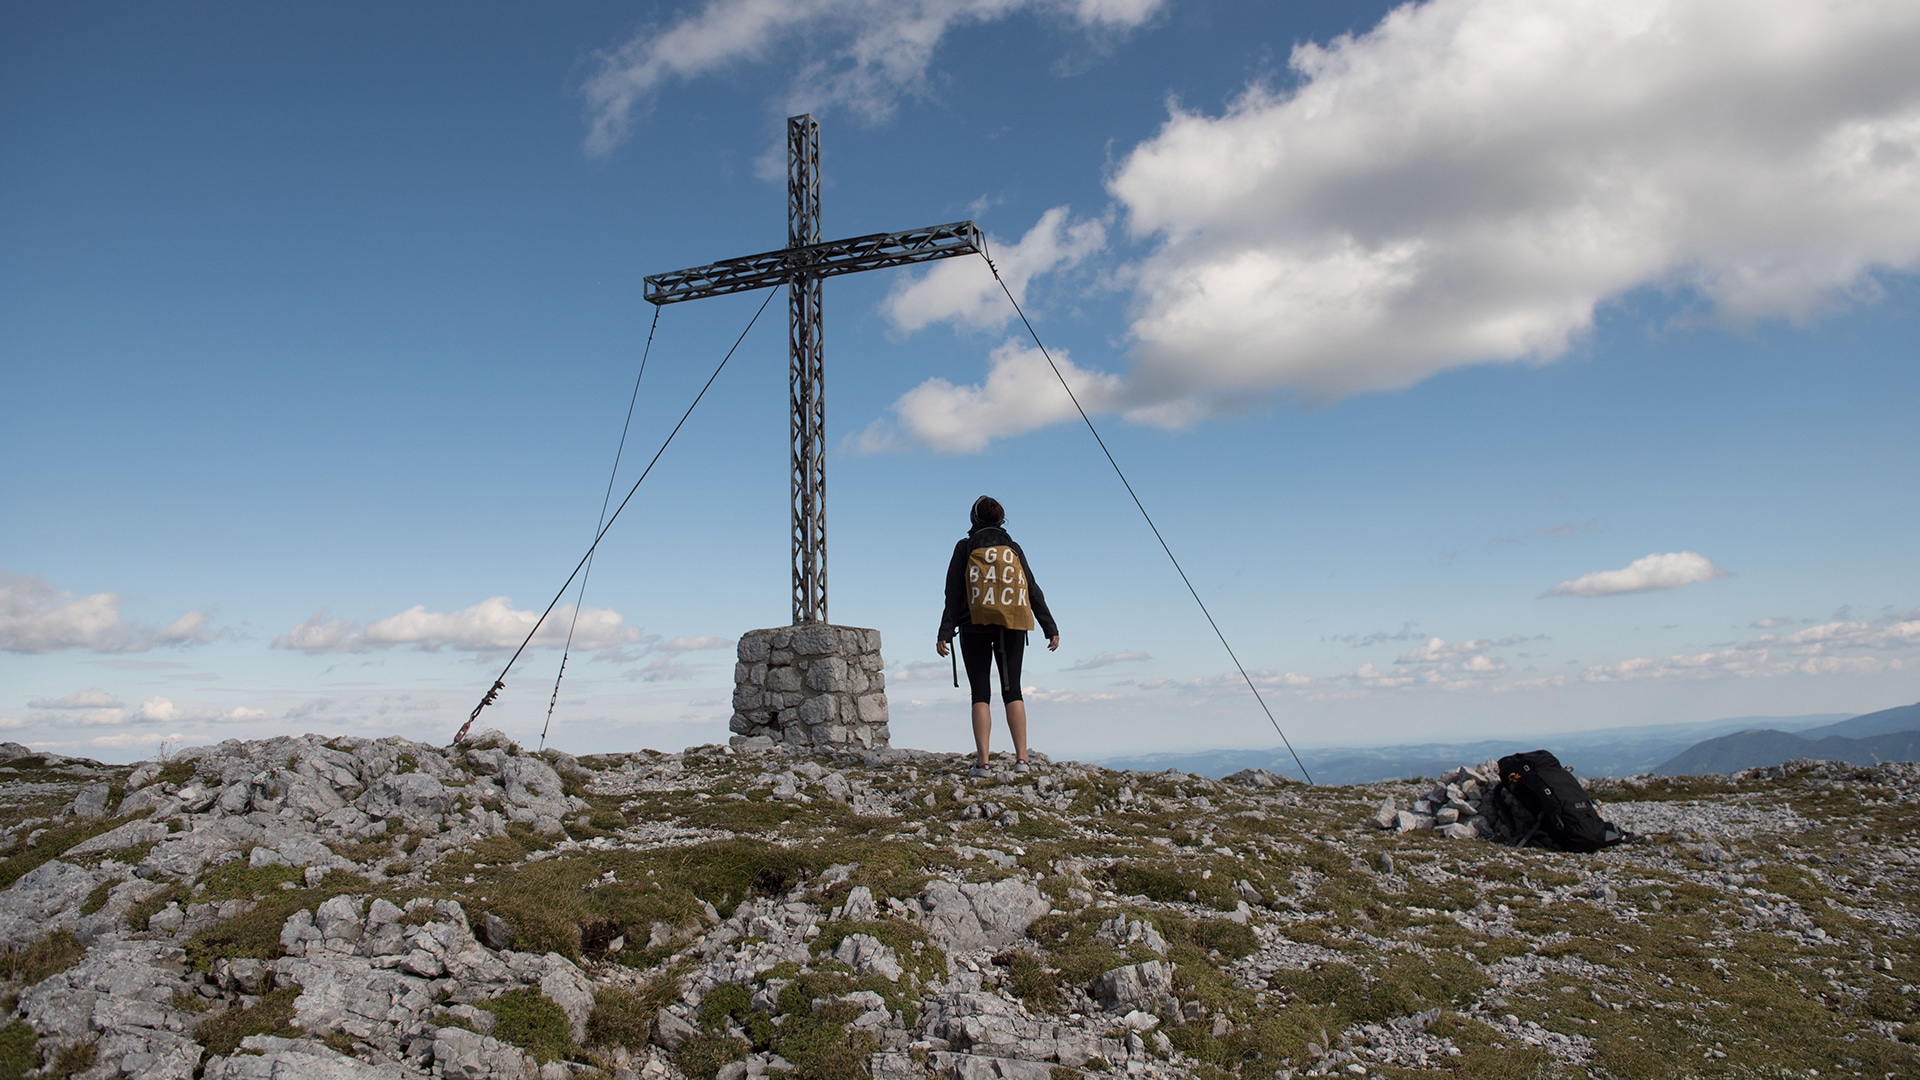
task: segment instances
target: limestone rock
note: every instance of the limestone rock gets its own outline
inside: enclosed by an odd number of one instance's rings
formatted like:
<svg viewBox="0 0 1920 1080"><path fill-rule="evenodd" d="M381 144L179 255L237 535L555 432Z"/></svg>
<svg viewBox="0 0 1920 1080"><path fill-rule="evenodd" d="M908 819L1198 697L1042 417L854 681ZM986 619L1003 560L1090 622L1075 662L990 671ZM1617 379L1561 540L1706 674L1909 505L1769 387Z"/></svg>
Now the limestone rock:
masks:
<svg viewBox="0 0 1920 1080"><path fill-rule="evenodd" d="M66 856L71 857L132 847L143 844L155 843L168 837L171 831L164 822L135 820L84 841L67 850Z"/></svg>
<svg viewBox="0 0 1920 1080"><path fill-rule="evenodd" d="M344 1055L315 1040L305 1039L296 1040L264 1035L251 1035L241 1041L241 1052L228 1057L210 1058L203 1076L208 1080L404 1080L414 1074L396 1064L373 1065Z"/></svg>
<svg viewBox="0 0 1920 1080"><path fill-rule="evenodd" d="M71 923L96 883L92 873L75 865L56 859L44 863L23 875L0 896L0 943L24 945L42 938L50 931Z"/></svg>
<svg viewBox="0 0 1920 1080"><path fill-rule="evenodd" d="M853 934L843 939L833 952L834 959L851 967L858 975L878 974L891 981L898 981L903 973L903 969L896 955L890 948L876 938L866 934Z"/></svg>
<svg viewBox="0 0 1920 1080"><path fill-rule="evenodd" d="M372 815L382 817L397 817L410 827L416 827L425 821L443 814L451 804L451 795L438 779L420 771L382 777L369 790L365 809Z"/></svg>
<svg viewBox="0 0 1920 1080"><path fill-rule="evenodd" d="M670 1051L675 1050L698 1034L698 1030L687 1020L667 1009L660 1009L656 1016L651 1036L653 1042Z"/></svg>
<svg viewBox="0 0 1920 1080"><path fill-rule="evenodd" d="M443 1027L435 1032L432 1052L436 1075L451 1080L533 1080L539 1074L532 1059L518 1048L461 1028Z"/></svg>
<svg viewBox="0 0 1920 1080"><path fill-rule="evenodd" d="M102 1075L135 1074L167 1080L189 1080L203 1051L188 1034L201 1015L173 1008L176 995L186 991L184 953L173 945L151 941L105 941L97 943L78 964L26 990L20 997L20 1015L44 1035L68 1042L94 1036Z"/></svg>
<svg viewBox="0 0 1920 1080"><path fill-rule="evenodd" d="M1170 1005L1173 967L1161 961L1149 961L1109 970L1096 978L1089 989L1092 994L1107 1010L1118 1011L1139 1008L1161 1008Z"/></svg>
<svg viewBox="0 0 1920 1080"><path fill-rule="evenodd" d="M1115 916L1102 925L1096 933L1096 940L1123 950L1130 945L1139 944L1164 957L1168 950L1168 944L1150 923L1136 919L1130 919L1123 914Z"/></svg>
<svg viewBox="0 0 1920 1080"><path fill-rule="evenodd" d="M574 1042L580 1043L586 1040L586 1024L593 1007L592 983L580 969L558 953L547 953L547 969L539 981L541 993L561 1009L568 1019Z"/></svg>
<svg viewBox="0 0 1920 1080"><path fill-rule="evenodd" d="M929 883L920 897L928 933L948 951L968 951L1001 948L1021 938L1034 920L1052 910L1049 901L1029 882L1012 878L990 883L957 884L940 879Z"/></svg>
<svg viewBox="0 0 1920 1080"><path fill-rule="evenodd" d="M860 885L850 890L838 916L853 921L865 921L873 919L877 911L870 887Z"/></svg>
<svg viewBox="0 0 1920 1080"><path fill-rule="evenodd" d="M103 783L86 786L81 789L71 805L70 811L74 816L84 819L98 819L107 816L111 792L110 785Z"/></svg>

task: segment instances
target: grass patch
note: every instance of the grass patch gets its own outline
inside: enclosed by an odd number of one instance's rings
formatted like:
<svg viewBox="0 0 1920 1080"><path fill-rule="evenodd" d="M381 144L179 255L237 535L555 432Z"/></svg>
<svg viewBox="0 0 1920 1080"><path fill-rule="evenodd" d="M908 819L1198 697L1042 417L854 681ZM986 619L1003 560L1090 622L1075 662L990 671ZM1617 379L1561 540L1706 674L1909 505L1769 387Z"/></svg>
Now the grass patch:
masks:
<svg viewBox="0 0 1920 1080"><path fill-rule="evenodd" d="M689 1076L707 1080L713 1080L720 1068L729 1063L743 1060L752 1049L746 1041L733 1036L704 1032L682 1044L672 1055L672 1062Z"/></svg>
<svg viewBox="0 0 1920 1080"><path fill-rule="evenodd" d="M262 995L252 1007L234 1008L206 1017L195 1026L195 1034L209 1055L231 1055L237 1048L246 1036L258 1034L295 1038L305 1034L293 1024L295 1000L301 991L296 987L285 987Z"/></svg>
<svg viewBox="0 0 1920 1080"><path fill-rule="evenodd" d="M1186 869L1194 863L1185 862L1179 867L1133 860L1115 864L1107 875L1112 888L1121 895L1138 895L1166 903L1189 902L1206 904L1223 911L1235 910L1240 899L1230 888L1230 880L1220 872L1204 878L1199 868Z"/></svg>
<svg viewBox="0 0 1920 1080"><path fill-rule="evenodd" d="M194 779L197 772L197 766L195 762L174 761L163 765L154 779L153 783L170 783L181 787Z"/></svg>
<svg viewBox="0 0 1920 1080"><path fill-rule="evenodd" d="M86 949L71 931L59 930L23 949L0 954L0 978L19 981L22 986L32 986L54 975L69 969L85 955Z"/></svg>
<svg viewBox="0 0 1920 1080"><path fill-rule="evenodd" d="M1008 985L1010 990L1033 1011L1043 1014L1059 1013L1061 1002L1059 984L1040 956L1025 950L1015 950L1010 957L1008 964Z"/></svg>
<svg viewBox="0 0 1920 1080"><path fill-rule="evenodd" d="M57 827L50 827L40 836L32 848L21 847L15 855L0 861L0 889L8 888L30 871L61 856L69 849L84 841L126 823L130 818L109 818Z"/></svg>
<svg viewBox="0 0 1920 1080"><path fill-rule="evenodd" d="M506 919L516 930L515 948L530 951L556 951L575 959L598 959L612 938L625 936L630 944L646 941L654 921L677 926L702 919L702 900L725 913L750 896L781 896L814 876L845 853L822 845L788 848L759 839L738 837L682 848L648 851L584 851L532 862L517 861L527 840L511 835L476 844L471 856L451 858L440 869L441 880L465 896L486 896L467 905L476 914L485 910ZM648 950L636 950L635 963L659 959ZM463 883L467 873L475 874L475 884Z"/></svg>
<svg viewBox="0 0 1920 1080"><path fill-rule="evenodd" d="M0 1028L0 1076L8 1079L20 1077L41 1063L36 1049L37 1032L23 1020L15 1020Z"/></svg>
<svg viewBox="0 0 1920 1080"><path fill-rule="evenodd" d="M470 888L490 899L472 904L477 918L482 910L500 916L515 928L514 948L535 952L556 951L575 959L598 958L615 937L627 936L629 946L644 944L653 921L678 924L701 914L698 902L688 890L664 887L647 879L643 871L618 876L639 878L602 883L603 861L595 858L559 858L483 870L487 886Z"/></svg>
<svg viewBox="0 0 1920 1080"><path fill-rule="evenodd" d="M866 1076L866 1057L879 1048L877 1040L865 1031L850 1031L848 1025L861 1011L858 1006L836 1000L815 1011L811 1006L814 999L844 993L854 988L846 977L825 973L800 976L780 992L779 1002L784 1018L770 1041L770 1048L794 1064L796 1080L857 1080Z"/></svg>
<svg viewBox="0 0 1920 1080"><path fill-rule="evenodd" d="M1172 912L1154 912L1152 920L1163 937L1171 943L1185 943L1203 954L1216 951L1230 960L1236 960L1252 954L1258 947L1258 937L1250 927L1226 919L1208 918L1188 918Z"/></svg>
<svg viewBox="0 0 1920 1080"><path fill-rule="evenodd" d="M328 847L337 855L357 863L367 863L391 852L391 843L383 837L379 839L362 841L334 840L325 841Z"/></svg>
<svg viewBox="0 0 1920 1080"><path fill-rule="evenodd" d="M257 899L280 890L282 883L290 882L298 884L304 881L304 869L279 865L253 867L243 858L222 864L207 872L200 881L206 887L193 898L198 902L217 903L232 899Z"/></svg>
<svg viewBox="0 0 1920 1080"><path fill-rule="evenodd" d="M849 1025L860 1013L860 1007L834 998L871 985L838 971L808 973L784 972L777 976L792 979L778 994L776 1016L753 1007L751 989L739 984L724 984L709 991L700 1008L701 1034L685 1043L674 1055L674 1063L689 1075L710 1080L722 1066L753 1051L778 1053L794 1065L793 1080L860 1080L866 1076L866 1057L879 1048L877 1040L865 1031L850 1030ZM745 1032L745 1039L731 1033L729 1021Z"/></svg>
<svg viewBox="0 0 1920 1080"><path fill-rule="evenodd" d="M207 971L216 958L248 958L271 960L285 954L280 942L280 934L286 919L301 908L317 908L320 903L336 895L370 892L370 884L364 877L333 870L316 887L293 890L273 890L265 895L247 912L233 919L214 924L195 934L184 946L189 961L196 970Z"/></svg>
<svg viewBox="0 0 1920 1080"><path fill-rule="evenodd" d="M771 801L720 799L690 807L683 816L688 824L695 827L725 829L737 832L771 832L791 822L797 804Z"/></svg>
<svg viewBox="0 0 1920 1080"><path fill-rule="evenodd" d="M1042 916L1029 927L1029 936L1041 946L1048 967L1063 985L1085 986L1101 973L1129 962L1129 958L1095 938L1099 925L1114 914L1111 909L1089 909L1080 913Z"/></svg>
<svg viewBox="0 0 1920 1080"><path fill-rule="evenodd" d="M599 989L595 995L595 1003L588 1022L588 1042L596 1046L620 1046L636 1051L644 1050L650 1037L652 1020L660 1006L651 1004L643 995L610 987Z"/></svg>
<svg viewBox="0 0 1920 1080"><path fill-rule="evenodd" d="M67 1080L92 1069L98 1062L98 1045L92 1039L61 1045L42 1066L40 1076L46 1080Z"/></svg>
<svg viewBox="0 0 1920 1080"><path fill-rule="evenodd" d="M491 999L475 1002L475 1007L492 1013L496 1019L491 1037L524 1049L542 1063L568 1059L573 1049L569 1023L564 1012L535 988L529 987L508 992Z"/></svg>

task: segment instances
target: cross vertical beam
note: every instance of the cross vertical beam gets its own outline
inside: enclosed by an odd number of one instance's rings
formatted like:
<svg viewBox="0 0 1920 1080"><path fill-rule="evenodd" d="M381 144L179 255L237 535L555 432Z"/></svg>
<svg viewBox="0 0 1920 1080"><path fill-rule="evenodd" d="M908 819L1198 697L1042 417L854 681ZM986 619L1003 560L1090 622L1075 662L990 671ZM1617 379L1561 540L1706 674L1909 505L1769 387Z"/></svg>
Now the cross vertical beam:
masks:
<svg viewBox="0 0 1920 1080"><path fill-rule="evenodd" d="M793 624L828 622L827 585L824 364L822 303L823 278L816 274L799 273L789 283L790 329L790 401ZM789 250L805 248L820 243L819 126L810 114L788 118L788 174Z"/></svg>
<svg viewBox="0 0 1920 1080"><path fill-rule="evenodd" d="M876 269L903 266L983 252L985 243L973 221L963 221L890 233L877 233L830 241L821 241L818 123L808 114L787 119L789 239L785 248L645 277L645 299L657 306L784 285L789 287L791 510L793 624L828 622L825 502L825 425L822 284L826 278Z"/></svg>

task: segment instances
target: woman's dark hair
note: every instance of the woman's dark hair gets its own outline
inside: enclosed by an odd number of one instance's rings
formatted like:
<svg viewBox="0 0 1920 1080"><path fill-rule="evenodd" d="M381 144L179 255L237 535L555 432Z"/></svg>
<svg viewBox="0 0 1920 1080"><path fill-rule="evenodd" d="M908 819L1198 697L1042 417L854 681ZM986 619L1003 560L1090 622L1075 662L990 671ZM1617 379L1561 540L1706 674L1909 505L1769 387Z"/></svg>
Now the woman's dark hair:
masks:
<svg viewBox="0 0 1920 1080"><path fill-rule="evenodd" d="M1005 521L1005 511L1001 504L992 497L983 495L976 500L970 511L970 523L973 528L1002 525Z"/></svg>

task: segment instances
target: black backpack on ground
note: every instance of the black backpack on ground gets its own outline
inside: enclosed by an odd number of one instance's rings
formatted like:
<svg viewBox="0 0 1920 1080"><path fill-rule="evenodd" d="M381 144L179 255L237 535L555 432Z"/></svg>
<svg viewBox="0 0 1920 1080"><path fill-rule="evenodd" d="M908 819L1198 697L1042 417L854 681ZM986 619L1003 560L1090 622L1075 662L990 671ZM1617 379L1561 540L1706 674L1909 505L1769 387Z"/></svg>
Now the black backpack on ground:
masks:
<svg viewBox="0 0 1920 1080"><path fill-rule="evenodd" d="M1493 811L1488 815L1500 839L1516 846L1553 846L1569 852L1590 853L1624 842L1629 835L1600 817L1590 796L1553 754L1544 749L1505 756L1497 761L1500 775L1489 795Z"/></svg>

